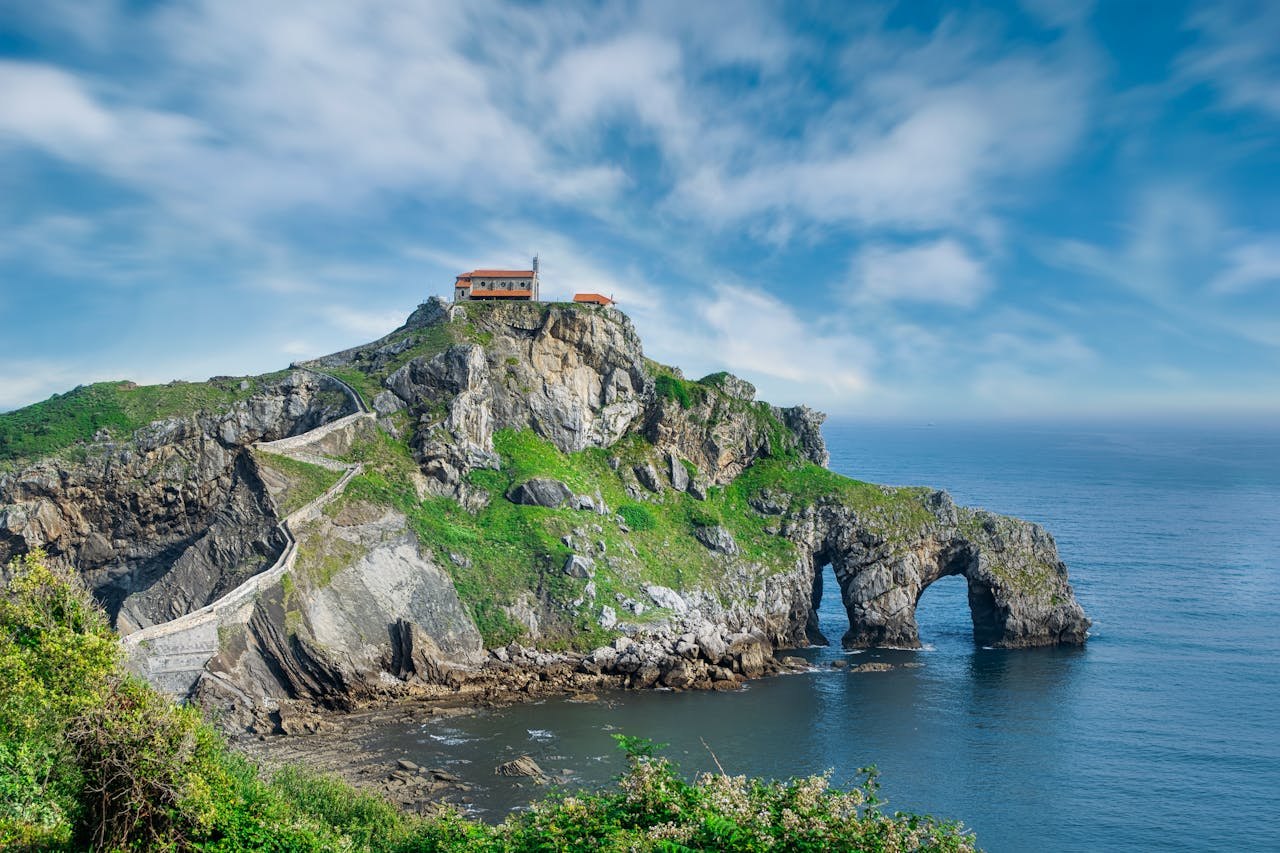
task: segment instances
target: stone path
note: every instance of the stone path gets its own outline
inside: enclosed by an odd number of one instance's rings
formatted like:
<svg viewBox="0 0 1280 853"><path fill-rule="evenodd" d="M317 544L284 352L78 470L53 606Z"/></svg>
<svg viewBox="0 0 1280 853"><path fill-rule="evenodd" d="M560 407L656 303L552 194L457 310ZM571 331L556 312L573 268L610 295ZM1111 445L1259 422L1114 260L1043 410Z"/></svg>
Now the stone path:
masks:
<svg viewBox="0 0 1280 853"><path fill-rule="evenodd" d="M363 420L373 420L374 416L354 389L335 377L309 370L338 382L347 392L359 411L299 435L254 445L262 450L335 470L344 470L342 477L321 495L280 521L278 526L287 544L271 567L255 575L214 602L170 621L153 625L122 638L129 668L163 693L182 699L191 692L207 664L219 651L219 628L245 624L250 617L258 593L274 584L295 565L297 554L297 541L291 528L316 518L326 505L342 493L346 486L363 468L362 463L347 464L325 455L320 449L325 440Z"/></svg>

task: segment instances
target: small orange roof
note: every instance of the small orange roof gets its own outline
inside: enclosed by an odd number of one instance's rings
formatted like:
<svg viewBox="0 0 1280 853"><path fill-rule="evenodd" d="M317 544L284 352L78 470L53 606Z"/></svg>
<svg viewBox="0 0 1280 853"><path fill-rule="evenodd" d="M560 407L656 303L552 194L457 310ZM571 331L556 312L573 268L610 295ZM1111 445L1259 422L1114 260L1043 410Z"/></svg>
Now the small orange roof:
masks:
<svg viewBox="0 0 1280 853"><path fill-rule="evenodd" d="M601 294L595 293L579 293L574 295L573 301L577 303L583 303L603 305L610 305L614 304L614 300Z"/></svg>

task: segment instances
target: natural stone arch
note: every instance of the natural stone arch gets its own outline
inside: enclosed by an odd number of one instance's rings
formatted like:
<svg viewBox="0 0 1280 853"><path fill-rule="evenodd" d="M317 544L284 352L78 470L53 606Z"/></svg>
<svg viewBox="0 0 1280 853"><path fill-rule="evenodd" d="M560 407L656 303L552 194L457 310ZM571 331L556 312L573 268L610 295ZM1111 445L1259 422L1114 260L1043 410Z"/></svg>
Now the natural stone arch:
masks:
<svg viewBox="0 0 1280 853"><path fill-rule="evenodd" d="M993 592L988 582L978 570L981 562L975 545L961 539L941 548L929 543L882 561L860 566L850 566L846 561L836 573L844 605L849 617L849 628L842 640L846 648L883 646L917 648L921 645L915 611L923 592L941 578L955 576L965 577L975 642L983 644L998 642L1002 634Z"/></svg>
<svg viewBox="0 0 1280 853"><path fill-rule="evenodd" d="M934 519L910 535L866 522L854 509L833 503L813 508L795 529L811 558L814 574L805 632L810 642L826 642L817 626L816 607L822 595L822 568L831 564L850 623L842 642L847 649L883 646L919 648L920 638L914 612L924 590L942 577L964 576L976 643L1007 648L1084 643L1090 623L1074 596L1052 537L1037 524L990 513L958 508L945 492L933 492L923 501Z"/></svg>

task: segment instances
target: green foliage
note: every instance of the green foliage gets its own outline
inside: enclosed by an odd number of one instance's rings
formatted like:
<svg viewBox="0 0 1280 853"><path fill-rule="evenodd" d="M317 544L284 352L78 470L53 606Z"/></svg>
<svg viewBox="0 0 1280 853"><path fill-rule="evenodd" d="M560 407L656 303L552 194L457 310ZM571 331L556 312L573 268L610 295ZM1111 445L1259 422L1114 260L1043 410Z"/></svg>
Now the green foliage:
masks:
<svg viewBox="0 0 1280 853"><path fill-rule="evenodd" d="M678 402L683 409L689 409L693 404L693 395L690 389L690 383L672 375L661 375L655 378L655 390L659 397Z"/></svg>
<svg viewBox="0 0 1280 853"><path fill-rule="evenodd" d="M0 848L18 850L296 851L511 853L528 850L764 850L971 851L974 839L957 824L879 810L874 771L853 791L832 790L823 776L777 783L707 773L688 783L671 763L656 756L661 746L641 738L615 735L630 764L616 787L596 793L554 796L493 827L449 812L425 818L405 813L376 795L362 793L337 780L287 767L264 781L252 764L231 751L194 708L178 708L121 670L118 640L75 576L47 567L39 552L10 564L10 579L0 597L0 670L6 689L0 696Z"/></svg>
<svg viewBox="0 0 1280 853"><path fill-rule="evenodd" d="M933 522L933 516L924 504L924 499L931 493L930 489L915 487L888 487L850 479L807 461L791 458L759 460L729 486L727 490L746 498L766 490L784 496L796 506L810 505L824 499L835 499L858 511L864 522L887 531L914 530Z"/></svg>
<svg viewBox="0 0 1280 853"><path fill-rule="evenodd" d="M655 742L651 739L623 734L613 734L612 736L621 751L626 755L628 759L634 761L640 759L653 758L657 752L665 748L668 744Z"/></svg>
<svg viewBox="0 0 1280 853"><path fill-rule="evenodd" d="M873 769L864 770L863 784L850 790L832 789L825 775L776 783L721 774L703 774L690 784L669 761L654 756L655 746L639 739L617 738L628 755L630 766L614 790L553 798L535 805L528 813L512 817L493 830L494 842L474 848L485 850L581 849L655 851L880 851L973 851L974 839L960 824L904 813L884 814L877 795L878 783Z"/></svg>
<svg viewBox="0 0 1280 853"><path fill-rule="evenodd" d="M707 385L687 380L674 368L649 359L645 359L645 366L654 379L655 392L661 398L677 402L682 409L688 409L705 399L710 389Z"/></svg>
<svg viewBox="0 0 1280 853"><path fill-rule="evenodd" d="M353 389L367 407L371 407L373 398L380 392L379 382L368 373L352 367L341 366L337 367L326 367L321 371L343 381Z"/></svg>
<svg viewBox="0 0 1280 853"><path fill-rule="evenodd" d="M98 430L105 429L115 437L125 436L155 420L207 411L219 411L261 390L267 384L285 374L271 374L266 376L246 378L219 378L200 383L178 382L153 386L138 386L130 382L105 382L79 387L40 403L0 415L0 462L38 458L64 450L78 443L89 441ZM239 387L246 381L248 388Z"/></svg>
<svg viewBox="0 0 1280 853"><path fill-rule="evenodd" d="M658 525L653 513L645 506L635 503L628 503L619 507L617 512L632 530L639 532L654 530Z"/></svg>
<svg viewBox="0 0 1280 853"><path fill-rule="evenodd" d="M278 502L281 515L288 515L312 502L335 484L342 477L342 472L334 471L319 465L256 449L254 453L258 463L278 473L288 483Z"/></svg>
<svg viewBox="0 0 1280 853"><path fill-rule="evenodd" d="M357 849L386 849L402 840L415 822L383 797L372 794L356 792L345 782L286 766L271 778L271 787L298 810L316 819L350 840Z"/></svg>
<svg viewBox="0 0 1280 853"><path fill-rule="evenodd" d="M46 566L43 553L36 551L9 564L11 578L0 598L0 759L0 849L49 846L67 842L82 810L78 794L83 782L69 743L62 737L65 723L106 700L105 680L116 668L120 653L116 637L89 595L70 573Z"/></svg>

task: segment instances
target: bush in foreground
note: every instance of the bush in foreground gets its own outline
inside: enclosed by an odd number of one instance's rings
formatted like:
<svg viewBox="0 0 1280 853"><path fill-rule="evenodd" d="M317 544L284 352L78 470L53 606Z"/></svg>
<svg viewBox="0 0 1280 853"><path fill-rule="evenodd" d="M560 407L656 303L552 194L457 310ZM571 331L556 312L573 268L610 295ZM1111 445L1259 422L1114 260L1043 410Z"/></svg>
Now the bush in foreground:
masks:
<svg viewBox="0 0 1280 853"><path fill-rule="evenodd" d="M265 781L249 762L233 752L193 708L178 708L122 669L120 645L103 614L74 575L48 567L38 551L10 564L0 599L0 781L0 850L370 851L404 853L552 850L651 851L748 851L767 850L970 851L974 840L957 824L879 810L873 773L853 791L831 790L825 776L777 783L708 773L689 783L645 741L619 737L630 764L616 787L599 793L553 796L493 827L450 812L431 817L410 816L378 796L356 791L343 782L289 768Z"/></svg>

